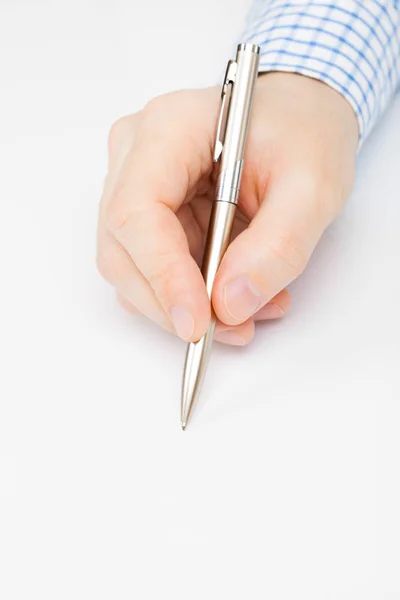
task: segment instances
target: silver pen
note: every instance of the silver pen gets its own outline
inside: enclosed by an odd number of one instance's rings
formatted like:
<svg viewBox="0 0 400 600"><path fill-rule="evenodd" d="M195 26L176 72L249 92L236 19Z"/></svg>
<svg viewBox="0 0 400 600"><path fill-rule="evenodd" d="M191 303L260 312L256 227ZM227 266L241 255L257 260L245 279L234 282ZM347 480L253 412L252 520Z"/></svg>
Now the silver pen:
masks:
<svg viewBox="0 0 400 600"><path fill-rule="evenodd" d="M221 108L218 121L214 157L214 162L220 162L219 170L204 252L202 267L202 273L210 300L217 270L229 244L238 200L245 148L255 86L258 72L260 47L256 45L246 43L238 46L235 60L229 60L221 92ZM197 342L188 344L182 385L181 416L182 429L185 429L200 391L209 357L215 331L215 315L212 314L211 324L205 335Z"/></svg>

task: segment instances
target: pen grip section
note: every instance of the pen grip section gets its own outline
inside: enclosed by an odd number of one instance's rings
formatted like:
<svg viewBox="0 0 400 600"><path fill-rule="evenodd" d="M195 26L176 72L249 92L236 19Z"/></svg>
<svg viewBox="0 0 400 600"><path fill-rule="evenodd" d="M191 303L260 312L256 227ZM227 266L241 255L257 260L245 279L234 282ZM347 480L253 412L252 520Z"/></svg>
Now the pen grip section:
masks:
<svg viewBox="0 0 400 600"><path fill-rule="evenodd" d="M202 266L202 272L206 286L207 292L210 299L216 275L221 261L227 249L230 242L235 215L236 209L236 204L224 201L213 201L211 214Z"/></svg>

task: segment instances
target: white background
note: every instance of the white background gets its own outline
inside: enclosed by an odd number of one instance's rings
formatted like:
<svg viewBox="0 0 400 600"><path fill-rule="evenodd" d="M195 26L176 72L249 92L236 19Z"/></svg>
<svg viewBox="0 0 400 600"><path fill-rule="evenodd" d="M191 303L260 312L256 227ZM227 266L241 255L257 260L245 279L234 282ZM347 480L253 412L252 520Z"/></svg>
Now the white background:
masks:
<svg viewBox="0 0 400 600"><path fill-rule="evenodd" d="M139 109L153 95L177 88L217 83L241 29L249 3L238 0L96 0L42 1L2 0L0 10L0 259L1 263L0 494L0 595L1 599L134 599L391 600L400 599L400 434L400 356L399 279L400 237L400 100L399 96L361 153L355 191L343 215L327 232L303 277L292 287L293 310L282 322L260 326L255 342L243 351L216 346L198 409L186 433L180 431L179 402L185 344L153 326L124 314L116 305L112 291L95 271L95 233L97 206L105 173L107 132L114 119Z"/></svg>

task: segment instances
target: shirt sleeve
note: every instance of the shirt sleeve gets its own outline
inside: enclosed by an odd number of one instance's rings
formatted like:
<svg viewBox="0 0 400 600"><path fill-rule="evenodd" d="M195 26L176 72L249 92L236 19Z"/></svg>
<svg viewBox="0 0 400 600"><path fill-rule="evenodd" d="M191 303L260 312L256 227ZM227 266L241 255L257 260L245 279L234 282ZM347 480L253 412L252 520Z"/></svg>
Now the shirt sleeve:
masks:
<svg viewBox="0 0 400 600"><path fill-rule="evenodd" d="M400 0L338 0L334 2L326 0L255 0L249 13L243 41L261 45L260 72L281 71L299 73L325 82L344 96L351 104L358 118L361 145L388 105L399 86L400 78Z"/></svg>

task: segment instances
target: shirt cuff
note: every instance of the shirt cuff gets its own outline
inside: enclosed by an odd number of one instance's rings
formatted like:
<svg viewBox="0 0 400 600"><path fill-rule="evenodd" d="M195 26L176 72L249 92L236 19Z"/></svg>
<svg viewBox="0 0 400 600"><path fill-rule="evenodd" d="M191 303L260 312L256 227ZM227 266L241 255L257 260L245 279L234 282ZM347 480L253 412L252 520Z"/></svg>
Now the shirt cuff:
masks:
<svg viewBox="0 0 400 600"><path fill-rule="evenodd" d="M303 0L256 0L249 14L243 41L261 45L259 72L282 71L302 74L325 82L344 96L352 106L358 118L360 134L360 146L394 96L400 79L400 3L393 0L346 0L331 2L324 0L307 1Z"/></svg>

